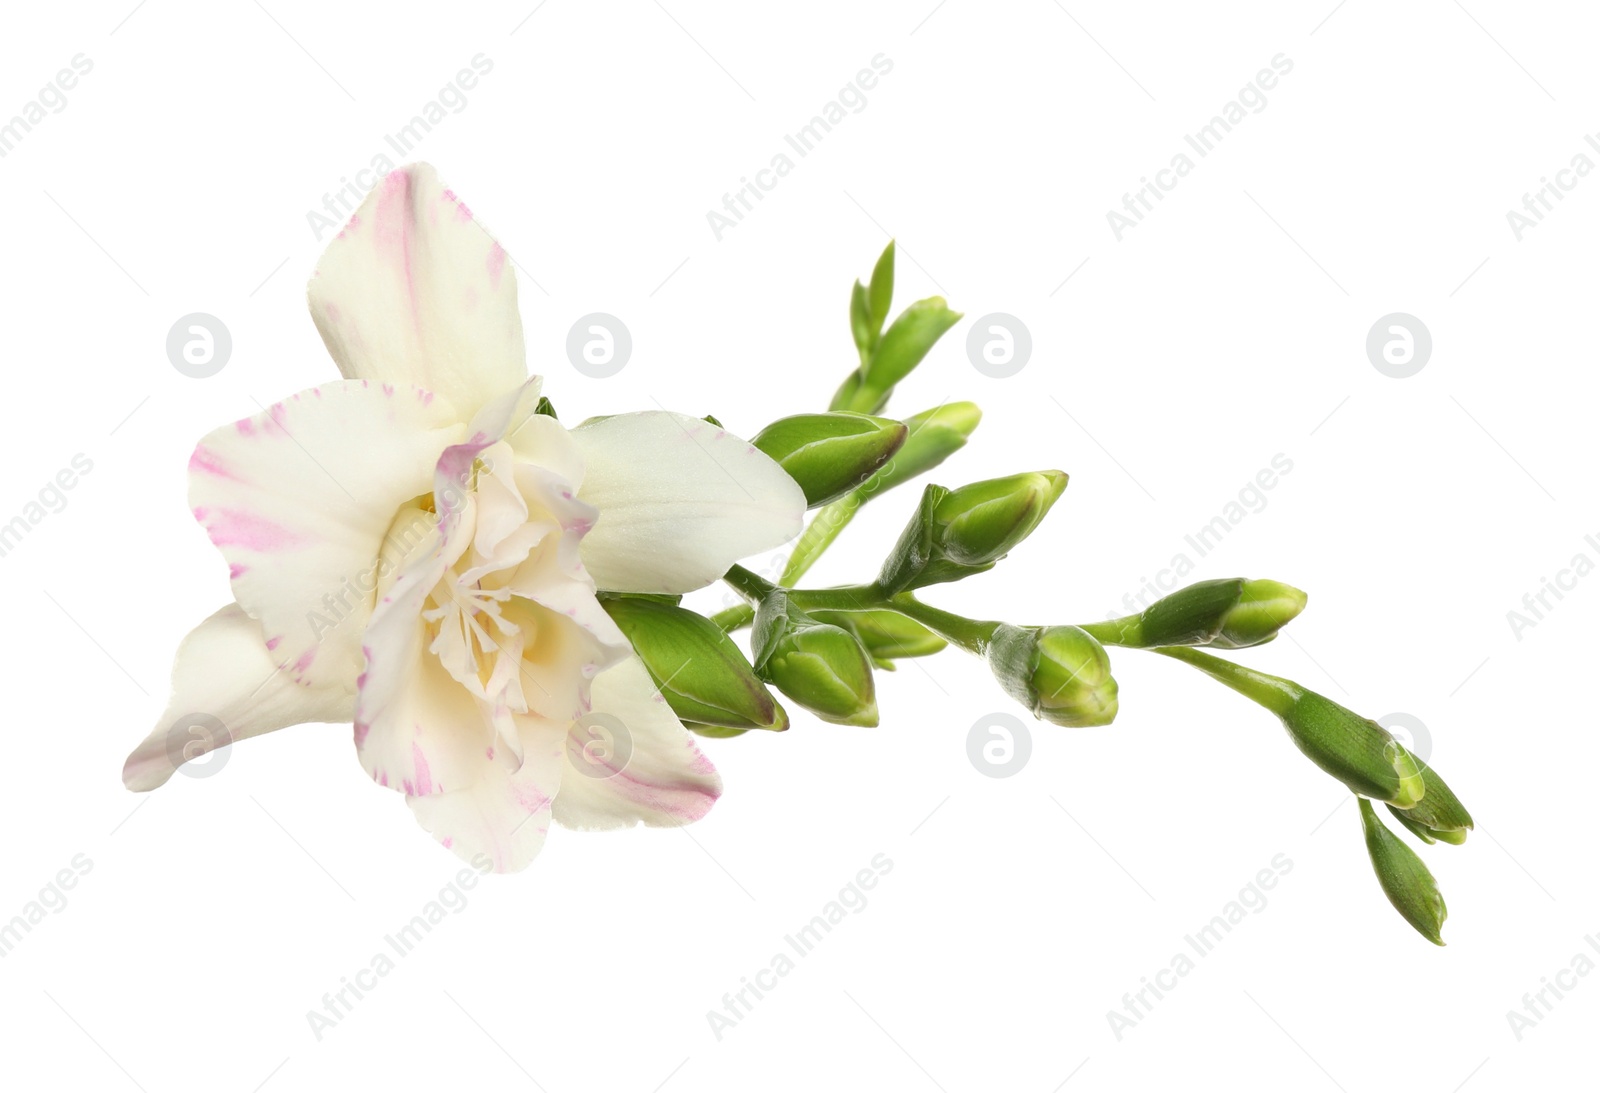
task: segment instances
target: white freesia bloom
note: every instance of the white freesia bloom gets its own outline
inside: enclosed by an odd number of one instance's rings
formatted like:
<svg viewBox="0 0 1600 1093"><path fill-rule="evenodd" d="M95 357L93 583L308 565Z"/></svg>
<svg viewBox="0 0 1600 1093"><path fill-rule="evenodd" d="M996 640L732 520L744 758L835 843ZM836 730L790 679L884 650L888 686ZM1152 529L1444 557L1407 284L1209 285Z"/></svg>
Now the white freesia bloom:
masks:
<svg viewBox="0 0 1600 1093"><path fill-rule="evenodd" d="M216 746L303 722L352 722L359 761L379 784L404 793L420 824L464 859L485 853L500 872L520 869L538 853L551 819L573 828L683 824L704 816L720 792L720 781L597 600L596 590L679 594L711 583L739 558L773 547L799 531L805 502L799 488L774 462L739 438L699 419L665 412L626 414L570 430L536 411L541 381L527 378L514 274L505 253L425 164L389 174L327 250L309 289L312 316L345 380L305 391L205 437L189 462L192 511L229 564L235 602L200 624L179 647L171 703L153 732L128 758L123 779L134 791L160 787L183 762ZM186 730L197 716L219 719L227 733L199 739ZM625 736L624 746L587 747L595 724Z"/></svg>

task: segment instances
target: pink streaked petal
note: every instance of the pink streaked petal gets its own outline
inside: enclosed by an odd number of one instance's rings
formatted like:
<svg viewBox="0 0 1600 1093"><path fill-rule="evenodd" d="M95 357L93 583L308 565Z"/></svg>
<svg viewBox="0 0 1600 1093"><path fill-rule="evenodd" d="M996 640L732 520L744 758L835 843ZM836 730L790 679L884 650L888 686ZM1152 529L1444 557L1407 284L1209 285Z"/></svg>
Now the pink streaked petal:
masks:
<svg viewBox="0 0 1600 1093"><path fill-rule="evenodd" d="M426 164L412 164L391 173L370 193L345 231L329 245L309 286L312 316L333 358L345 376L422 387L455 403L463 416L525 379L524 347L514 275L503 267L503 250Z"/></svg>
<svg viewBox="0 0 1600 1093"><path fill-rule="evenodd" d="M720 777L657 691L639 659L631 657L597 677L593 684L594 713L573 726L566 751L566 765L553 817L563 826L582 829L604 829L644 824L650 826L680 826L704 817L721 793Z"/></svg>
<svg viewBox="0 0 1600 1093"><path fill-rule="evenodd" d="M127 759L123 776L128 789L145 792L164 784L183 762L197 758L219 746L304 722L348 722L352 715L354 695L342 686L305 686L276 669L275 658L263 644L259 625L234 603L202 622L179 646L173 669L173 694L150 736Z"/></svg>
<svg viewBox="0 0 1600 1093"><path fill-rule="evenodd" d="M358 639L372 605L373 572L381 546L399 507L430 489L438 456L465 432L449 410L414 397L390 399L357 383L341 382L314 389L317 397L293 399L205 437L191 462L189 499L197 519L228 562L235 599L259 623L279 666L297 674L309 685L337 682L348 689L360 667Z"/></svg>
<svg viewBox="0 0 1600 1093"><path fill-rule="evenodd" d="M553 802L562 783L566 723L525 717L517 719L523 754L520 766L507 754L493 760L480 759L480 778L472 787L430 796L407 797L418 823L457 856L470 862L482 855L497 873L514 872L526 867L542 848L549 827Z"/></svg>

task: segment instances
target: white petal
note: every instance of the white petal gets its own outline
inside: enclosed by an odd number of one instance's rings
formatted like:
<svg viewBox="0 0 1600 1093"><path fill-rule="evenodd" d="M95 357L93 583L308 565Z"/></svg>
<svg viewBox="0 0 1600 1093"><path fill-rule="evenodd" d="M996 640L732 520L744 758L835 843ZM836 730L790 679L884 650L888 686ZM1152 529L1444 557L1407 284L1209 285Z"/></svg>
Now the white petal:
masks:
<svg viewBox="0 0 1600 1093"><path fill-rule="evenodd" d="M650 826L679 826L703 818L721 793L721 778L662 698L639 659L633 656L598 676L592 685L594 712L573 726L566 751L566 767L554 808L554 818L566 828L607 829L643 823Z"/></svg>
<svg viewBox="0 0 1600 1093"><path fill-rule="evenodd" d="M579 427L571 433L582 451L586 468L579 497L600 510L600 519L581 544L584 563L601 590L682 594L710 584L741 558L777 546L799 533L806 505L801 489L773 460L743 440L701 419L660 411L620 415Z"/></svg>
<svg viewBox="0 0 1600 1093"><path fill-rule="evenodd" d="M480 780L469 788L428 796L410 796L407 800L418 822L447 848L471 863L482 854L497 873L514 872L527 866L542 848L549 826L551 805L560 785L567 723L518 717L524 759L519 769L505 752L484 765Z"/></svg>
<svg viewBox="0 0 1600 1093"><path fill-rule="evenodd" d="M373 605L374 573L384 538L402 505L433 487L434 471L442 452L466 432L449 408L422 389L346 381L311 389L207 436L191 456L189 499L195 515L229 563L235 600L258 621L277 663L297 679L313 684L351 683L360 669L359 636Z"/></svg>
<svg viewBox="0 0 1600 1093"><path fill-rule="evenodd" d="M157 726L128 758L122 775L128 789L148 791L165 783L181 764L226 744L296 724L311 722L349 722L353 715L354 691L339 685L311 686L295 681L278 669L275 657L266 650L259 625L236 604L230 604L200 624L179 645L173 671L173 695Z"/></svg>
<svg viewBox="0 0 1600 1093"><path fill-rule="evenodd" d="M421 386L453 402L466 418L491 398L521 382L527 373L514 273L505 252L427 164L412 164L388 174L369 195L346 227L328 247L308 288L312 317L339 369L348 378Z"/></svg>
<svg viewBox="0 0 1600 1093"><path fill-rule="evenodd" d="M453 677L430 647L423 610L429 595L470 543L476 499L466 494L448 511L437 501L446 517L430 529L427 538L407 554L407 561L378 584L378 602L360 640L366 667L357 680L359 691L354 718L354 740L362 766L380 784L410 794L428 795L458 789L475 781L487 756L491 758L496 737L488 710Z"/></svg>

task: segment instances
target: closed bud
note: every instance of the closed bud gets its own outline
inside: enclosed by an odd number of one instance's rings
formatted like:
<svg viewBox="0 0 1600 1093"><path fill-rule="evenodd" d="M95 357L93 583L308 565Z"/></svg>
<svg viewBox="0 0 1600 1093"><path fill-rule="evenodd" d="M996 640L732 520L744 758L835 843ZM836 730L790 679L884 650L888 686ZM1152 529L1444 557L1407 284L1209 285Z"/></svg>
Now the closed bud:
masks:
<svg viewBox="0 0 1600 1093"><path fill-rule="evenodd" d="M1280 582L1262 579L1244 580L1238 600L1224 615L1220 631L1212 645L1225 648L1243 648L1261 644L1273 639L1281 629L1301 613L1307 603L1307 595L1301 590Z"/></svg>
<svg viewBox="0 0 1600 1093"><path fill-rule="evenodd" d="M1305 607L1306 595L1299 590L1276 581L1233 578L1197 582L1158 600L1138 614L1090 626L1089 630L1107 642L1132 647L1209 646L1223 648L1242 648L1267 643Z"/></svg>
<svg viewBox="0 0 1600 1093"><path fill-rule="evenodd" d="M893 660L931 655L945 648L948 643L921 624L893 611L880 610L860 612L811 611L812 618L845 628L854 634L880 669L893 670Z"/></svg>
<svg viewBox="0 0 1600 1093"><path fill-rule="evenodd" d="M1036 529L1065 487L1068 477L1061 471L1043 471L978 482L953 490L931 484L925 489L917 512L907 526L881 571L878 584L889 594L956 579L987 570Z"/></svg>
<svg viewBox="0 0 1600 1093"><path fill-rule="evenodd" d="M620 596L603 598L601 602L640 657L668 705L683 721L727 728L783 730L789 726L787 717L735 644L717 625L695 612L655 599Z"/></svg>
<svg viewBox="0 0 1600 1093"><path fill-rule="evenodd" d="M1402 809L1411 809L1424 799L1426 785L1420 763L1380 725L1314 692L1297 687L1300 693L1280 716L1295 743L1315 763L1359 795L1383 801Z"/></svg>
<svg viewBox="0 0 1600 1093"><path fill-rule="evenodd" d="M961 565L977 566L995 563L1036 529L1067 485L1067 474L1053 470L1016 475L974 483L949 492L934 508L934 542L942 556Z"/></svg>
<svg viewBox="0 0 1600 1093"><path fill-rule="evenodd" d="M1435 879L1417 854L1380 821L1368 800L1361 799L1360 808L1366 845L1374 871L1385 894L1401 916L1426 938L1437 945L1444 945L1441 933L1448 911Z"/></svg>
<svg viewBox="0 0 1600 1093"><path fill-rule="evenodd" d="M882 467L901 446L909 433L905 423L856 413L834 412L791 416L772 423L751 440L752 445L773 459L801 486L810 507L820 506L854 489Z"/></svg>
<svg viewBox="0 0 1600 1093"><path fill-rule="evenodd" d="M860 642L845 628L818 620L793 607L782 590L769 593L758 606L751 637L755 671L792 700L828 722L858 726L874 726L879 722L872 665Z"/></svg>
<svg viewBox="0 0 1600 1093"><path fill-rule="evenodd" d="M1025 628L1001 623L992 634L986 652L988 664L1004 690L1041 719L1070 728L1110 724L1117 713L1117 685L1111 674L1109 658L1103 646L1085 630L1071 625Z"/></svg>
<svg viewBox="0 0 1600 1093"><path fill-rule="evenodd" d="M1423 800L1427 786L1421 765L1388 731L1378 724L1290 680L1264 673L1187 647L1162 647L1160 652L1193 665L1277 715L1297 747L1320 768L1345 784L1354 793L1409 810Z"/></svg>

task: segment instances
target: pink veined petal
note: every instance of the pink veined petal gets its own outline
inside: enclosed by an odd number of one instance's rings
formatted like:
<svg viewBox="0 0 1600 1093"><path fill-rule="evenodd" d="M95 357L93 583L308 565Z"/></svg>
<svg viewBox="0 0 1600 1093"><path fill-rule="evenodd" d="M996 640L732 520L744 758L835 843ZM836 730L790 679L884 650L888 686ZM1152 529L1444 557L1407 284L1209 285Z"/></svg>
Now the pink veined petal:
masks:
<svg viewBox="0 0 1600 1093"><path fill-rule="evenodd" d="M215 430L202 440L191 459L189 499L195 516L229 564L235 600L259 623L277 665L298 681L315 686L337 684L350 688L360 668L360 634L371 610L381 544L400 506L431 488L439 455L466 432L451 410L423 389L344 381L301 392L255 416Z"/></svg>
<svg viewBox="0 0 1600 1093"><path fill-rule="evenodd" d="M201 623L181 642L174 661L172 697L153 731L128 757L123 771L124 784L133 791L148 791L163 785L182 764L227 744L297 724L309 722L347 722L352 718L354 691L341 685L309 686L295 681L277 667L276 657L265 648L259 625L236 604L230 604Z"/></svg>
<svg viewBox="0 0 1600 1093"><path fill-rule="evenodd" d="M722 792L721 778L658 692L638 657L631 657L597 677L593 685L594 712L573 726L566 754L566 764L554 809L554 819L564 827L595 830L646 824L650 826L680 826L704 817Z"/></svg>
<svg viewBox="0 0 1600 1093"><path fill-rule="evenodd" d="M410 164L389 174L372 191L338 237L330 243L308 288L311 315L341 373L349 378L421 386L453 402L465 418L527 376L514 270L504 250L427 164Z"/></svg>
<svg viewBox="0 0 1600 1093"><path fill-rule="evenodd" d="M775 547L799 533L806 505L801 488L769 457L733 434L702 420L675 413L654 411L619 415L576 428L571 434L583 453L585 468L580 498L600 510L599 521L582 543L582 559L600 589L625 592L684 593L710 584L741 558Z"/></svg>
<svg viewBox="0 0 1600 1093"><path fill-rule="evenodd" d="M486 858L495 872L513 872L525 868L542 849L550 821L552 803L562 781L563 753L567 736L567 724L534 717L517 717L523 759L520 766L503 754L484 764L480 779L471 787L431 796L410 796L407 800L419 824L462 859L479 864L475 859Z"/></svg>

